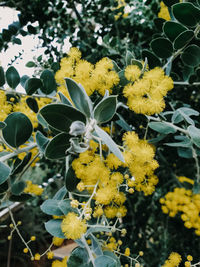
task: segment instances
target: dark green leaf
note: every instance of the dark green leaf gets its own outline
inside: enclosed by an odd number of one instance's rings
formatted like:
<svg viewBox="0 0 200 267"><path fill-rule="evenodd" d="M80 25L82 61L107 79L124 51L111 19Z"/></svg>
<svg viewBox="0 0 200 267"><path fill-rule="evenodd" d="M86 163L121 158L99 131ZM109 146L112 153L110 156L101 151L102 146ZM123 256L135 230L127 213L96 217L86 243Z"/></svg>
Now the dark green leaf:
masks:
<svg viewBox="0 0 200 267"><path fill-rule="evenodd" d="M178 147L177 149L178 155L179 157L186 158L193 158L192 149L190 148Z"/></svg>
<svg viewBox="0 0 200 267"><path fill-rule="evenodd" d="M187 2L189 3L178 3L172 6L172 11L175 18L181 23L182 23L187 26L192 27L196 26L199 23L200 19L200 9L196 7L191 3Z"/></svg>
<svg viewBox="0 0 200 267"><path fill-rule="evenodd" d="M150 128L160 133L164 134L175 133L176 131L176 129L174 127L163 122L150 122L148 125Z"/></svg>
<svg viewBox="0 0 200 267"><path fill-rule="evenodd" d="M12 194L16 195L20 195L23 191L26 186L26 183L24 181L20 181L15 183L11 186L11 190Z"/></svg>
<svg viewBox="0 0 200 267"><path fill-rule="evenodd" d="M111 120L115 114L117 105L117 97L115 96L111 96L104 99L98 103L94 110L94 117L97 121L97 123L104 123Z"/></svg>
<svg viewBox="0 0 200 267"><path fill-rule="evenodd" d="M200 147L200 129L199 129L192 125L190 125L187 129L190 136L192 140L192 141L196 146Z"/></svg>
<svg viewBox="0 0 200 267"><path fill-rule="evenodd" d="M150 45L151 45L151 47L153 51L158 57L163 58L167 58L171 56L173 52L173 46L171 42L168 39L161 37L158 38L153 40Z"/></svg>
<svg viewBox="0 0 200 267"><path fill-rule="evenodd" d="M156 137L149 140L148 139L148 143L153 144L157 143L162 140L167 136L166 134L162 134L160 135L159 135Z"/></svg>
<svg viewBox="0 0 200 267"><path fill-rule="evenodd" d="M71 126L72 122L77 120L81 121L85 123L86 121L86 119L83 113L74 108L64 104L51 104L47 105L40 110L40 112L42 116L46 121L49 125L56 129L60 131L67 132L69 132L70 124Z"/></svg>
<svg viewBox="0 0 200 267"><path fill-rule="evenodd" d="M50 159L58 159L66 157L66 151L70 146L70 141L69 143L70 135L65 133L61 133L57 135L52 139L50 141L47 145L45 151L45 157L49 158Z"/></svg>
<svg viewBox="0 0 200 267"><path fill-rule="evenodd" d="M25 84L25 89L27 94L30 95L31 95L37 91L37 89L41 88L42 87L42 83L40 79L36 78L31 78L27 80Z"/></svg>
<svg viewBox="0 0 200 267"><path fill-rule="evenodd" d="M6 79L9 86L13 89L15 89L20 82L20 77L18 71L12 66L8 68L6 72Z"/></svg>
<svg viewBox="0 0 200 267"><path fill-rule="evenodd" d="M37 131L36 133L35 140L36 138L36 142L40 151L40 152L44 153L46 147L49 142L49 139L43 135L40 131Z"/></svg>
<svg viewBox="0 0 200 267"><path fill-rule="evenodd" d="M67 172L66 171L65 180L65 185L68 191L71 192L75 190L77 185L78 184L80 180L77 179L74 171L72 167L70 166Z"/></svg>
<svg viewBox="0 0 200 267"><path fill-rule="evenodd" d="M163 26L163 24L167 21L165 19L161 18L155 18L154 21L154 23L157 29L161 32L162 32Z"/></svg>
<svg viewBox="0 0 200 267"><path fill-rule="evenodd" d="M49 234L50 233L53 236L61 238L66 239L66 238L61 229L61 226L62 220L57 219L57 220L52 219L45 223L45 228Z"/></svg>
<svg viewBox="0 0 200 267"><path fill-rule="evenodd" d="M41 81L42 79L43 86L40 88L43 93L47 95L52 93L54 90L55 92L57 87L53 72L47 69L45 69L42 73L40 77Z"/></svg>
<svg viewBox="0 0 200 267"><path fill-rule="evenodd" d="M169 21L165 22L165 23L163 27L163 30L165 34L170 40L171 41L173 42L176 38L180 34L185 31L187 30L187 28L181 24L177 22L173 21Z"/></svg>
<svg viewBox="0 0 200 267"><path fill-rule="evenodd" d="M183 54L181 56L182 61L187 65L190 66L194 67L199 65L200 61L200 47L197 47L199 46L193 44L193 45L188 46L183 52Z"/></svg>
<svg viewBox="0 0 200 267"><path fill-rule="evenodd" d="M36 64L32 61L28 61L30 62L27 62L25 66L31 68L36 66Z"/></svg>
<svg viewBox="0 0 200 267"><path fill-rule="evenodd" d="M30 161L32 153L30 152L28 153L27 153L23 159L24 160L21 160L17 158L14 164L12 172L12 175L14 175L21 172L28 163Z"/></svg>
<svg viewBox="0 0 200 267"><path fill-rule="evenodd" d="M194 32L191 30L187 30L178 35L174 41L174 48L176 49L180 49L184 47L194 36Z"/></svg>
<svg viewBox="0 0 200 267"><path fill-rule="evenodd" d="M17 202L23 202L31 199L32 197L32 195L23 193L22 194L18 196L16 195L11 195L9 198L10 201Z"/></svg>
<svg viewBox="0 0 200 267"><path fill-rule="evenodd" d="M68 92L69 92L70 97L74 104L76 108L86 115L88 117L92 116L91 115L92 107L92 103L90 99L82 86L78 85L76 82L69 78L66 78L65 80Z"/></svg>
<svg viewBox="0 0 200 267"><path fill-rule="evenodd" d="M13 147L17 148L21 145L25 143L30 137L32 133L33 129L33 127L30 120L29 119L26 115L20 112L14 112L10 114L9 114L7 118L5 119L5 123L8 125L2 130L3 136L3 137L8 144Z"/></svg>
<svg viewBox="0 0 200 267"><path fill-rule="evenodd" d="M11 40L12 32L6 29L3 29L2 32L2 38L5 42L9 42Z"/></svg>
<svg viewBox="0 0 200 267"><path fill-rule="evenodd" d="M108 147L115 156L119 158L122 162L124 162L124 158L122 153L116 144L109 135L98 126L96 124L95 129L95 130L97 134L101 139Z"/></svg>
<svg viewBox="0 0 200 267"><path fill-rule="evenodd" d="M3 192L7 191L9 186L7 181L3 182L5 183L0 184L0 194L5 193Z"/></svg>
<svg viewBox="0 0 200 267"><path fill-rule="evenodd" d="M179 0L163 0L163 1L165 4L166 5L169 7L170 7L175 4L179 2Z"/></svg>
<svg viewBox="0 0 200 267"><path fill-rule="evenodd" d="M8 179L11 172L11 171L10 167L5 164L4 163L0 161L0 175L1 173L0 178L0 185L2 184Z"/></svg>
<svg viewBox="0 0 200 267"><path fill-rule="evenodd" d="M37 113L39 109L38 104L36 99L31 97L28 97L26 100L26 102L28 106L33 112Z"/></svg>
<svg viewBox="0 0 200 267"><path fill-rule="evenodd" d="M33 25L28 25L27 28L29 33L32 34L36 34L37 32L37 31L36 27L31 26Z"/></svg>
<svg viewBox="0 0 200 267"><path fill-rule="evenodd" d="M3 86L5 83L5 77L4 70L0 65L0 86Z"/></svg>
<svg viewBox="0 0 200 267"><path fill-rule="evenodd" d="M149 67L151 68L149 69L156 67L156 66L160 66L161 64L161 63L158 57L154 54L148 50L143 50L142 53L143 58L147 58Z"/></svg>
<svg viewBox="0 0 200 267"><path fill-rule="evenodd" d="M193 193L194 194L199 194L200 192L200 183L197 181L194 182L193 191L192 189Z"/></svg>
<svg viewBox="0 0 200 267"><path fill-rule="evenodd" d="M22 45L20 44L22 44L21 39L14 37L12 40L14 44Z"/></svg>

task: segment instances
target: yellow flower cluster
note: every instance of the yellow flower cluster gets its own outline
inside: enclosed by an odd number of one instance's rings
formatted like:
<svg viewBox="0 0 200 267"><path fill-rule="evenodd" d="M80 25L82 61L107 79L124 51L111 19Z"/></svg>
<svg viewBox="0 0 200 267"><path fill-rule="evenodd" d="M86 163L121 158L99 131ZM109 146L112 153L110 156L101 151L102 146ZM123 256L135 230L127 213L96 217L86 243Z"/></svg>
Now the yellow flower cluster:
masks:
<svg viewBox="0 0 200 267"><path fill-rule="evenodd" d="M57 237L53 237L53 240L52 241L55 246L61 246L63 244L64 240L64 239Z"/></svg>
<svg viewBox="0 0 200 267"><path fill-rule="evenodd" d="M110 93L112 93L112 88L119 83L119 77L117 73L113 69L113 64L111 60L107 58L103 58L94 65L89 62L85 60L81 59L81 52L76 48L72 47L69 52L67 57L62 58L60 64L60 70L57 71L55 77L56 81L59 85L59 89L62 93L68 97L65 83L64 78L71 78L82 85L86 91L89 96L95 91L99 91L97 92L104 96L106 90L109 90Z"/></svg>
<svg viewBox="0 0 200 267"><path fill-rule="evenodd" d="M164 3L165 2L161 1L160 6L160 10L158 14L158 17L163 19L167 20L167 21L171 19L170 16L168 8Z"/></svg>
<svg viewBox="0 0 200 267"><path fill-rule="evenodd" d="M116 10L121 8L124 7L125 8L126 7L126 3L125 0L117 0L118 4L117 7L116 7L111 10ZM125 18L127 17L129 13L126 13L118 12L118 14L114 16L116 21L117 20L118 20L121 15L122 17Z"/></svg>
<svg viewBox="0 0 200 267"><path fill-rule="evenodd" d="M126 150L124 154L125 161L129 169L132 178L127 180L128 186L133 187L138 191L143 191L146 196L152 194L155 189L155 185L158 183L158 179L154 172L158 167L158 162L154 158L155 154L154 147L145 140L140 140L137 135L134 131L132 132L128 132L124 134L123 139Z"/></svg>
<svg viewBox="0 0 200 267"><path fill-rule="evenodd" d="M173 88L173 81L170 77L166 76L162 68L157 67L151 70L145 72L141 78L142 73L138 66L130 65L125 70L125 77L131 82L126 85L123 90L124 95L128 100L127 104L130 109L137 113L145 114L146 115L150 115L162 112L165 107L164 95L166 97L167 92Z"/></svg>
<svg viewBox="0 0 200 267"><path fill-rule="evenodd" d="M52 267L67 267L67 257L64 257L62 261L56 260L52 262Z"/></svg>
<svg viewBox="0 0 200 267"><path fill-rule="evenodd" d="M0 91L0 121L4 121L8 114L10 113L12 109L12 105L11 105L8 103L7 102L5 93L2 91Z"/></svg>
<svg viewBox="0 0 200 267"><path fill-rule="evenodd" d="M97 205L94 210L93 216L98 217L103 215L103 212L108 218L121 217L125 217L127 210L123 204L126 200L125 194L119 191L119 187L124 181L123 175L119 172L112 170L112 167L117 168L124 164L111 153L106 160L101 159L99 155L95 153L95 149L94 151L88 150L88 151L81 153L77 159L72 162L72 166L78 179L81 179L81 182L88 191L88 192L92 193L93 190L96 183L99 181L95 196L94 197ZM79 184L77 189L81 189ZM111 159L115 159L113 163Z"/></svg>
<svg viewBox="0 0 200 267"><path fill-rule="evenodd" d="M85 222L78 218L78 215L73 212L69 212L62 221L61 226L62 231L67 238L75 240L81 238L81 237L87 230L87 225Z"/></svg>
<svg viewBox="0 0 200 267"><path fill-rule="evenodd" d="M44 189L37 185L38 184L33 184L32 181L28 180L26 182L27 185L24 190L24 193L28 193L36 195L38 195L38 196L42 194L44 190Z"/></svg>
<svg viewBox="0 0 200 267"><path fill-rule="evenodd" d="M200 194L193 194L191 190L188 190L184 188L175 188L173 192L168 192L165 196L165 197L160 199L160 203L162 204L162 209L163 213L169 214L170 218L175 216L179 213L181 213L181 218L184 222L184 226L187 228L194 228L195 230L196 235L200 236Z"/></svg>
<svg viewBox="0 0 200 267"><path fill-rule="evenodd" d="M182 261L181 257L178 253L174 252L172 252L169 257L165 262L163 266L162 264L162 267L178 267L181 261Z"/></svg>

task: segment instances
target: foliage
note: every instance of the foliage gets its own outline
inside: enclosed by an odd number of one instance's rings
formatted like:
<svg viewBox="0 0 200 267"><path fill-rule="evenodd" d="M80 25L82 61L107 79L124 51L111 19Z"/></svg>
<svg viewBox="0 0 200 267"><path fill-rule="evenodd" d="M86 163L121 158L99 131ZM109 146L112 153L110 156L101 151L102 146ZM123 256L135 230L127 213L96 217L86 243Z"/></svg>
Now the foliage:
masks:
<svg viewBox="0 0 200 267"><path fill-rule="evenodd" d="M134 266L179 266L185 262L185 266L198 266L200 261L199 256L200 216L200 167L199 163L200 147L199 94L199 82L200 48L199 44L200 20L200 1L165 1L161 3L161 8L153 1L118 1L86 1L79 2L81 15L74 2L69 1L65 5L58 1L46 1L41 7L40 13L44 7L46 11L41 17L37 12L40 1L30 3L27 8L27 13L20 16L20 27L28 24L29 33L34 34L35 30L27 23L39 21L38 31L43 28L44 46L48 40L47 36L57 37L62 44L65 36L72 33L70 41L80 49L72 47L66 55L52 49L49 41L47 48L48 53L54 51L59 60L54 70L41 64L41 69L32 77L25 76L21 77L14 67L10 66L5 70L0 67L0 101L2 108L0 127L1 134L0 161L0 196L2 209L17 201L25 203L25 208L39 205L42 212L43 231L53 236L52 244L48 235L49 248L37 252L28 238L24 238L10 208L11 225L8 240L13 239L16 232L25 246L24 253L28 253L29 259L37 261L43 259L46 254L49 260L53 257L51 253L52 246L61 243L63 239L73 239L78 245L71 253L67 261L67 266ZM47 28L53 17L55 23L70 23L58 31L54 24ZM66 266L66 257L62 262L54 261L51 266ZM126 14L125 9L127 5L135 5L135 9ZM25 94L16 89L20 82L24 88ZM24 9L23 0L16 5L19 10ZM57 4L58 14L48 10ZM1 34L6 45L10 39L5 39L5 29ZM33 174L32 180L27 176L28 168ZM28 67L36 67L35 63L27 62ZM152 19L158 14L154 21L157 30L153 28ZM97 45L97 39L101 36L103 42ZM6 1L7 6L12 6L14 2ZM137 20L140 16L144 23ZM97 10L103 9L103 14Z"/></svg>

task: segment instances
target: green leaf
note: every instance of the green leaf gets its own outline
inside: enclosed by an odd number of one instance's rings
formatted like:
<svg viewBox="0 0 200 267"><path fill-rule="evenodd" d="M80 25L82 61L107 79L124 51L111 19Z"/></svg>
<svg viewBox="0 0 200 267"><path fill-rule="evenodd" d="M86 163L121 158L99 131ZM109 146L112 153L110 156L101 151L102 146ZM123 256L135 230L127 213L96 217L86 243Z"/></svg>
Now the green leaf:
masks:
<svg viewBox="0 0 200 267"><path fill-rule="evenodd" d="M31 78L27 80L26 79L25 85L25 89L27 94L30 95L34 94L38 89L42 87L42 81L40 79L36 78Z"/></svg>
<svg viewBox="0 0 200 267"><path fill-rule="evenodd" d="M4 129L6 127L6 123L5 122L1 122L0 120L0 130Z"/></svg>
<svg viewBox="0 0 200 267"><path fill-rule="evenodd" d="M29 33L32 34L36 34L37 32L37 31L36 27L31 26L33 25L28 25L27 28Z"/></svg>
<svg viewBox="0 0 200 267"><path fill-rule="evenodd" d="M42 116L50 126L60 131L67 132L69 132L70 126L72 123L72 122L77 120L81 121L85 123L86 121L86 119L83 113L74 108L64 104L51 104L47 105L40 110L40 113Z"/></svg>
<svg viewBox="0 0 200 267"><path fill-rule="evenodd" d="M69 140L71 136L69 134L63 133L61 133L57 135L52 139L50 141L47 145L45 151L45 157L47 157L49 159L58 159L65 158L66 156L66 150L70 147L70 143Z"/></svg>
<svg viewBox="0 0 200 267"><path fill-rule="evenodd" d="M92 107L92 103L90 99L82 86L78 85L76 82L69 78L66 78L65 80L68 92L69 92L70 97L74 104L76 108L86 115L88 117L92 116L91 115Z"/></svg>
<svg viewBox="0 0 200 267"><path fill-rule="evenodd" d="M187 2L189 3L178 3L172 6L172 11L175 18L181 23L185 25L190 27L194 27L199 23L200 19L200 9L196 7L191 3Z"/></svg>
<svg viewBox="0 0 200 267"><path fill-rule="evenodd" d="M192 141L196 146L200 147L200 129L199 129L192 125L190 125L187 129L190 136L192 140Z"/></svg>
<svg viewBox="0 0 200 267"><path fill-rule="evenodd" d="M14 37L12 40L13 43L16 44L21 45L22 43L21 39Z"/></svg>
<svg viewBox="0 0 200 267"><path fill-rule="evenodd" d="M173 42L180 33L181 33L188 29L187 28L181 24L177 22L173 21L167 21L164 23L163 30L165 34L170 40L171 41Z"/></svg>
<svg viewBox="0 0 200 267"><path fill-rule="evenodd" d="M96 124L95 126L95 130L97 134L108 147L115 156L119 158L122 162L126 162L124 160L124 158L122 153L116 144L108 134L98 126Z"/></svg>
<svg viewBox="0 0 200 267"><path fill-rule="evenodd" d="M23 75L20 80L20 83L23 88L25 88L26 81L30 78L29 77L28 75Z"/></svg>
<svg viewBox="0 0 200 267"><path fill-rule="evenodd" d="M65 178L65 184L66 188L69 192L73 192L76 188L76 187L80 180L77 179L74 171L72 167L71 165L66 173Z"/></svg>
<svg viewBox="0 0 200 267"><path fill-rule="evenodd" d="M8 68L6 72L6 79L9 86L13 89L15 89L20 82L20 77L18 71L12 66Z"/></svg>
<svg viewBox="0 0 200 267"><path fill-rule="evenodd" d="M131 64L132 59L135 59L134 54L128 50L126 53L126 60L125 58L126 62L126 65L131 65L132 63Z"/></svg>
<svg viewBox="0 0 200 267"><path fill-rule="evenodd" d="M135 65L139 67L140 69L141 71L143 67L143 63L142 65L141 61L134 59L131 60L131 65Z"/></svg>
<svg viewBox="0 0 200 267"><path fill-rule="evenodd" d="M53 93L51 92L56 91L57 87L53 72L47 69L45 69L42 73L40 77L41 81L42 79L43 86L40 87L42 88L40 88L43 93L47 95Z"/></svg>
<svg viewBox="0 0 200 267"><path fill-rule="evenodd" d="M197 181L195 181L193 187L193 191L192 189L193 193L194 194L199 194L200 192L200 183Z"/></svg>
<svg viewBox="0 0 200 267"><path fill-rule="evenodd" d="M58 200L62 200L65 196L67 192L67 188L66 190L65 186L64 186L60 188L54 196L53 199Z"/></svg>
<svg viewBox="0 0 200 267"><path fill-rule="evenodd" d="M163 134L159 135L156 137L148 140L148 143L153 144L157 143L162 140L167 136L166 134Z"/></svg>
<svg viewBox="0 0 200 267"><path fill-rule="evenodd" d="M154 23L157 29L161 32L162 32L163 26L163 24L167 21L165 19L161 18L155 18L154 21Z"/></svg>
<svg viewBox="0 0 200 267"><path fill-rule="evenodd" d="M119 113L116 113L119 118L120 119L116 121L116 125L117 124L123 129L126 131L132 131L132 128L130 126Z"/></svg>
<svg viewBox="0 0 200 267"><path fill-rule="evenodd" d="M84 248L78 247L74 249L71 253L69 258L67 262L67 265L71 267L91 267L93 266L90 262L89 264L90 259L89 259L87 251ZM103 265L102 267L104 267Z"/></svg>
<svg viewBox="0 0 200 267"><path fill-rule="evenodd" d="M193 45L188 46L183 52L181 56L182 61L188 66L190 66L195 67L199 65L200 61L200 47L197 47L199 46L193 44Z"/></svg>
<svg viewBox="0 0 200 267"><path fill-rule="evenodd" d="M157 132L164 134L175 133L176 131L176 129L174 127L163 122L150 122L148 125L149 127Z"/></svg>
<svg viewBox="0 0 200 267"><path fill-rule="evenodd" d="M17 148L21 145L25 143L30 137L32 133L33 129L33 127L30 120L29 119L26 115L20 112L14 112L8 115L4 122L8 125L2 130L3 136L3 137L8 144L13 147Z"/></svg>
<svg viewBox="0 0 200 267"><path fill-rule="evenodd" d="M47 145L48 145L49 141L49 139L43 135L40 131L37 131L36 133L35 140L36 138L36 142L40 151L40 152L44 153L45 150Z"/></svg>
<svg viewBox="0 0 200 267"><path fill-rule="evenodd" d="M26 100L26 102L28 106L33 112L37 113L39 109L38 104L36 99L31 97L28 97Z"/></svg>
<svg viewBox="0 0 200 267"><path fill-rule="evenodd" d="M40 207L42 211L46 214L51 215L62 216L63 214L62 210L59 208L59 204L60 200L53 199L49 199L45 201L44 201L42 205Z"/></svg>
<svg viewBox="0 0 200 267"><path fill-rule="evenodd" d="M192 149L191 148L179 147L177 148L178 156L180 157L189 159L187 158L193 158Z"/></svg>
<svg viewBox="0 0 200 267"><path fill-rule="evenodd" d="M5 83L5 76L3 67L0 66L0 86L3 86Z"/></svg>
<svg viewBox="0 0 200 267"><path fill-rule="evenodd" d="M121 267L121 264L119 258L112 252L108 250L106 250L102 252L104 253L102 254L109 256L117 261L117 267Z"/></svg>
<svg viewBox="0 0 200 267"><path fill-rule="evenodd" d="M14 165L12 171L12 175L14 175L21 172L28 163L30 161L32 153L30 152L28 153L27 153L23 159L24 160L20 160L18 157L14 163Z"/></svg>
<svg viewBox="0 0 200 267"><path fill-rule="evenodd" d="M186 136L175 136L174 138L178 140L181 140L181 142L167 143L163 144L165 145L173 147L191 147L192 144L190 139Z"/></svg>
<svg viewBox="0 0 200 267"><path fill-rule="evenodd" d="M71 102L69 100L62 92L58 92L58 94L62 103L67 105L72 106Z"/></svg>
<svg viewBox="0 0 200 267"><path fill-rule="evenodd" d="M3 182L5 183L0 184L0 194L2 194L6 191L7 191L9 186L7 181Z"/></svg>
<svg viewBox="0 0 200 267"><path fill-rule="evenodd" d="M60 200L58 203L59 208L62 212L65 216L66 215L70 212L78 213L77 209L71 207L71 200L69 199L63 199L65 200Z"/></svg>
<svg viewBox="0 0 200 267"><path fill-rule="evenodd" d="M0 175L1 173L0 178L0 185L2 184L8 179L11 172L11 171L10 167L5 164L4 163L0 161Z"/></svg>
<svg viewBox="0 0 200 267"><path fill-rule="evenodd" d="M97 123L104 123L110 121L112 119L116 112L117 102L117 96L111 96L109 97L108 97L99 102L94 109L94 117L97 121Z"/></svg>
<svg viewBox="0 0 200 267"><path fill-rule="evenodd" d="M92 242L92 251L98 256L103 255L103 253L101 247L101 246L98 240L95 236L91 234L90 237L90 238Z"/></svg>
<svg viewBox="0 0 200 267"><path fill-rule="evenodd" d="M52 219L45 223L45 228L49 234L50 233L53 236L61 238L66 239L66 238L61 229L61 226L62 220L56 219L57 220Z"/></svg>
<svg viewBox="0 0 200 267"><path fill-rule="evenodd" d="M95 260L95 267L103 267L101 266L108 267L116 267L118 266L117 261L109 256L105 255L100 255L102 256L98 256Z"/></svg>
<svg viewBox="0 0 200 267"><path fill-rule="evenodd" d="M143 50L142 53L143 58L147 58L149 67L151 68L149 69L156 67L156 66L160 66L161 64L161 63L158 57L153 53L148 50Z"/></svg>
<svg viewBox="0 0 200 267"><path fill-rule="evenodd" d="M194 125L194 121L189 117L192 116L198 116L199 114L199 112L193 109L185 107L183 107L178 109L173 113L172 120L171 118L172 123L178 123L184 120L185 118L185 122L186 121L190 124Z"/></svg>
<svg viewBox="0 0 200 267"><path fill-rule="evenodd" d="M27 62L25 66L31 68L36 66L34 62L32 61L28 61L30 62Z"/></svg>
<svg viewBox="0 0 200 267"><path fill-rule="evenodd" d="M23 191L26 186L26 183L24 181L20 181L15 183L11 186L11 190L12 194L16 195L20 195Z"/></svg>
<svg viewBox="0 0 200 267"><path fill-rule="evenodd" d="M187 30L183 32L178 35L174 41L174 45L173 43L175 49L177 50L183 48L186 44L187 43L194 37L194 32L191 30Z"/></svg>
<svg viewBox="0 0 200 267"><path fill-rule="evenodd" d="M161 58L167 58L171 56L173 52L173 46L171 42L168 39L161 37L154 39L150 44L153 51L156 55L157 56Z"/></svg>

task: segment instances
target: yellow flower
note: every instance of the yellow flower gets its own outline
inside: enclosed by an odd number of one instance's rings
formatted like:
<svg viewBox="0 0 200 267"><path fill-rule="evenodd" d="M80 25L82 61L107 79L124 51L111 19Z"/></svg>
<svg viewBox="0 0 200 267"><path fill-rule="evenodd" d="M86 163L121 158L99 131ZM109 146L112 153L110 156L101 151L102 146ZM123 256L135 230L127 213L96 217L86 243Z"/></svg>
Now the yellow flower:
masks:
<svg viewBox="0 0 200 267"><path fill-rule="evenodd" d="M126 248L124 254L126 256L130 256L130 248Z"/></svg>
<svg viewBox="0 0 200 267"><path fill-rule="evenodd" d="M53 259L54 255L55 254L51 251L50 250L47 254L47 258L49 259Z"/></svg>
<svg viewBox="0 0 200 267"><path fill-rule="evenodd" d="M25 187L24 192L27 193L38 195L38 196L42 194L44 190L44 189L37 185L38 184L33 184L32 181L28 180L29 181L26 181L27 186Z"/></svg>
<svg viewBox="0 0 200 267"><path fill-rule="evenodd" d="M168 7L164 4L163 0L160 4L160 10L158 14L158 17L161 18L165 19L166 20L170 20L171 19L170 16L168 9Z"/></svg>
<svg viewBox="0 0 200 267"><path fill-rule="evenodd" d="M62 231L67 238L69 239L73 239L73 240L81 238L81 236L85 233L87 229L87 225L82 220L78 218L78 215L73 212L69 212L65 217L62 222L61 227Z"/></svg>
<svg viewBox="0 0 200 267"><path fill-rule="evenodd" d="M53 237L53 244L56 246L61 246L64 240L64 239L57 237Z"/></svg>
<svg viewBox="0 0 200 267"><path fill-rule="evenodd" d="M181 261L182 260L180 255L178 253L174 252L172 252L169 257L165 262L163 266L162 264L162 267L178 267Z"/></svg>
<svg viewBox="0 0 200 267"><path fill-rule="evenodd" d="M139 78L141 74L141 72L140 68L136 65L130 65L126 67L124 75L125 75L126 79L133 82Z"/></svg>
<svg viewBox="0 0 200 267"><path fill-rule="evenodd" d="M67 257L64 257L62 261L56 260L52 262L52 267L67 267Z"/></svg>

